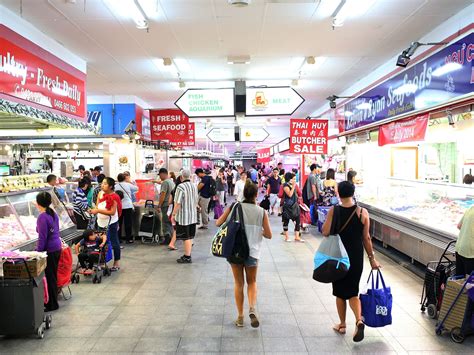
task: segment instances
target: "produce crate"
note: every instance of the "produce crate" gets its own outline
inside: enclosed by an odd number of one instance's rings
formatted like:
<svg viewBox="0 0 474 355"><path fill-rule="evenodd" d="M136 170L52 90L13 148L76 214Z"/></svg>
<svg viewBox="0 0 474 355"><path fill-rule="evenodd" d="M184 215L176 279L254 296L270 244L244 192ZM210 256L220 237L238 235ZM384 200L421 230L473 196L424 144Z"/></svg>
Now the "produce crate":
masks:
<svg viewBox="0 0 474 355"><path fill-rule="evenodd" d="M450 331L454 328L458 327L461 328L465 317L466 310L468 303L468 299L467 290L464 290L456 302L443 325L444 329ZM466 280L465 278L461 279L448 279L445 289L439 316L439 320L444 319L449 309L462 288Z"/></svg>
<svg viewBox="0 0 474 355"><path fill-rule="evenodd" d="M5 279L29 279L30 277L23 261L14 263L6 262L3 265L3 273ZM35 260L27 261L26 263L30 272L31 277L37 277L45 270L47 262L47 258L41 258Z"/></svg>

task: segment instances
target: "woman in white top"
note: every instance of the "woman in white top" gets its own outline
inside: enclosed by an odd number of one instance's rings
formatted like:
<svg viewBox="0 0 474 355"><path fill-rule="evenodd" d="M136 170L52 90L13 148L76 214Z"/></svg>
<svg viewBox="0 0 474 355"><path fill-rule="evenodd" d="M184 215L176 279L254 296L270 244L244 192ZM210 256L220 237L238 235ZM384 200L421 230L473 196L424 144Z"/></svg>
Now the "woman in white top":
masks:
<svg viewBox="0 0 474 355"><path fill-rule="evenodd" d="M243 171L242 171L240 175L240 180L236 182L234 192L234 196L236 196L236 200L239 202L242 202L244 197L244 189L247 178L247 173Z"/></svg>
<svg viewBox="0 0 474 355"><path fill-rule="evenodd" d="M115 180L112 178L108 177L103 180L101 187L102 190L99 194L97 200L97 208L90 210L90 214L97 214L97 223L100 228L107 229L107 237L110 241L112 245L114 257L114 264L110 271L116 271L120 270L119 263L121 256L120 244L118 234L118 222L122 207L120 197L114 192Z"/></svg>
<svg viewBox="0 0 474 355"><path fill-rule="evenodd" d="M243 264L231 264L232 271L234 276L234 294L238 313L238 317L234 324L238 327L243 327L244 288L246 279L248 286L247 290L248 294L249 311L249 315L251 322L251 326L255 328L259 326L259 321L256 314L255 308L257 296L257 286L256 279L261 246L264 237L268 239L272 239L272 234L268 216L264 209L256 205L256 201L258 193L258 189L257 185L248 180L245 185L243 193L244 198L242 204L243 218L243 222L250 250L249 257ZM216 221L216 225L220 226L226 221L232 210L232 206L225 210L224 214Z"/></svg>
<svg viewBox="0 0 474 355"><path fill-rule="evenodd" d="M119 220L119 230L121 231L123 226L127 243L133 243L134 239L132 235L133 215L134 208L133 201L133 195L138 191L138 187L128 182L126 182L126 178L125 174L120 173L117 177L118 182L115 185L115 191L122 191L123 195L122 204L122 214ZM120 238L121 233L119 233Z"/></svg>

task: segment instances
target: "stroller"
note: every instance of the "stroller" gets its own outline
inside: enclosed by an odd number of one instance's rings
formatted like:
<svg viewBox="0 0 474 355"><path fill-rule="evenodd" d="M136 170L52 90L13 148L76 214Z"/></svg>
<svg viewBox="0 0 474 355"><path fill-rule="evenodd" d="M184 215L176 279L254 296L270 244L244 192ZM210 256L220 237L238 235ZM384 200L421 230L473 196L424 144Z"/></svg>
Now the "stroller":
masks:
<svg viewBox="0 0 474 355"><path fill-rule="evenodd" d="M451 241L446 247L438 261L432 261L427 263L422 294L420 302L422 312L428 311L428 316L434 319L438 317L438 313L441 307L443 296L443 292L448 278L455 275L455 269L456 267L455 258L449 257L450 253L449 250L456 241Z"/></svg>
<svg viewBox="0 0 474 355"><path fill-rule="evenodd" d="M144 213L141 219L138 237L142 237L141 238L142 243L148 243L159 242L159 235L155 235L156 226L157 214L154 204L153 200L146 200L144 207Z"/></svg>
<svg viewBox="0 0 474 355"><path fill-rule="evenodd" d="M92 277L92 281L94 284L102 282L102 276L111 276L111 271L107 264L112 258L112 255L110 246L110 242L108 238L103 248L94 249L90 254L98 256L97 261L93 263L92 269L91 273L80 272L81 266L78 260L71 277L71 283L80 283L80 273L85 277ZM106 235L107 230L100 230L95 232L95 235Z"/></svg>

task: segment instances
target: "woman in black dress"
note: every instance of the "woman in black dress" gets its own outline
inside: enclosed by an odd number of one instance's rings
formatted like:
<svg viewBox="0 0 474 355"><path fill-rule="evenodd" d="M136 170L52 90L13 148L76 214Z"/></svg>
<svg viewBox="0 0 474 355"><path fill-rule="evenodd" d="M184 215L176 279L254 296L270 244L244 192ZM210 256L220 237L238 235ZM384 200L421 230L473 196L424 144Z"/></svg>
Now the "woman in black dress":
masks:
<svg viewBox="0 0 474 355"><path fill-rule="evenodd" d="M336 233L348 222L345 228L339 234L350 259L350 267L346 276L342 279L333 283L333 294L336 298L337 311L341 322L332 328L340 334L345 334L346 330L346 319L347 299L356 319L356 329L353 337L353 341L358 342L363 340L365 326L362 319L361 312L361 306L359 298L359 285L363 269L363 250L366 250L372 269L377 269L381 266L375 259L369 231L370 223L368 211L357 206L353 201L354 189L354 185L347 181L339 183L338 188L339 195L341 202L339 206L332 207L323 226L322 235L327 236L332 233ZM336 219L335 230L331 231L333 215Z"/></svg>

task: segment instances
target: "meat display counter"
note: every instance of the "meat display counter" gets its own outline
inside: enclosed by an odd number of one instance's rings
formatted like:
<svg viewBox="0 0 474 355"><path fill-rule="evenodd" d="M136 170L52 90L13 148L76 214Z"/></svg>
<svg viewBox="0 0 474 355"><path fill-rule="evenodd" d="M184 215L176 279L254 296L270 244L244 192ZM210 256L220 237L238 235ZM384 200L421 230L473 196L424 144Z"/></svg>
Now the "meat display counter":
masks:
<svg viewBox="0 0 474 355"><path fill-rule="evenodd" d="M75 226L71 220L64 205L58 200L51 187L31 190L3 193L0 194L0 251L5 250L14 249L31 250L35 248L38 237L36 230L36 220L39 212L36 206L36 195L41 191L46 191L50 193L52 197L52 207L59 216L59 220L61 237L68 243L79 236Z"/></svg>
<svg viewBox="0 0 474 355"><path fill-rule="evenodd" d="M474 187L467 185L460 185L426 181L413 181L392 178L368 183L355 187L359 205L367 209L371 219L371 235L382 242L384 246L390 246L422 264L438 259L448 242L456 239L458 234L457 226L465 211L474 204Z"/></svg>

